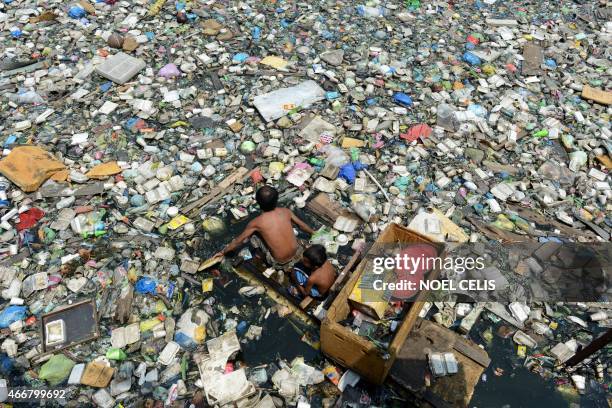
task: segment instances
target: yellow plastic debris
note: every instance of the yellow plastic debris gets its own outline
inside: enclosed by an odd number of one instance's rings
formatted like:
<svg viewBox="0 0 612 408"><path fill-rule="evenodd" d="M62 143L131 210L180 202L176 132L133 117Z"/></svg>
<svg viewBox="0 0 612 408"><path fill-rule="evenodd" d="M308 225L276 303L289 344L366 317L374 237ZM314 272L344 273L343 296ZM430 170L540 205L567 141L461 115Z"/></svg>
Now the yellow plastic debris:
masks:
<svg viewBox="0 0 612 408"><path fill-rule="evenodd" d="M149 16L154 16L158 14L160 14L159 13L163 7L166 1L167 0L158 0L149 8L148 12Z"/></svg>
<svg viewBox="0 0 612 408"><path fill-rule="evenodd" d="M209 292L213 290L213 278L208 278L203 280L202 281L202 290L204 293Z"/></svg>
<svg viewBox="0 0 612 408"><path fill-rule="evenodd" d="M284 69L288 65L288 61L276 56L267 56L260 61L261 64L265 65L270 66L276 69Z"/></svg>
<svg viewBox="0 0 612 408"><path fill-rule="evenodd" d="M175 230L190 222L190 219L185 216L181 214L180 214L176 216L167 224L168 229L173 230Z"/></svg>
<svg viewBox="0 0 612 408"><path fill-rule="evenodd" d="M353 147L358 148L363 147L365 146L365 142L364 140L348 137L344 137L342 143L342 148L351 148Z"/></svg>
<svg viewBox="0 0 612 408"><path fill-rule="evenodd" d="M105 179L113 175L118 174L122 172L122 168L114 161L98 165L94 167L86 174L88 178L95 179Z"/></svg>
<svg viewBox="0 0 612 408"><path fill-rule="evenodd" d="M10 154L0 161L0 173L15 184L25 192L32 192L37 190L46 180L57 172L65 169L64 164L56 159L53 155L41 148L36 146L18 146L13 149Z"/></svg>

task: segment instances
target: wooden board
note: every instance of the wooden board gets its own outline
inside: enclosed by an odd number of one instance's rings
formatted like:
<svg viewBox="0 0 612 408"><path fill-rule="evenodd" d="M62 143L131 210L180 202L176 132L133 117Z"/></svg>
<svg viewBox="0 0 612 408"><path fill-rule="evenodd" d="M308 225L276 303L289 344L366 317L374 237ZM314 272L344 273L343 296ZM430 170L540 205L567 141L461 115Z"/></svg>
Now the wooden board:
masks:
<svg viewBox="0 0 612 408"><path fill-rule="evenodd" d="M308 209L324 220L328 225L333 225L338 217L343 216L349 218L358 220L359 224L361 224L361 220L357 216L347 209L343 207L337 202L329 198L329 195L325 193L319 193L315 198L311 200L306 204L306 208Z"/></svg>
<svg viewBox="0 0 612 408"><path fill-rule="evenodd" d="M301 309L299 300L287 294L285 289L280 284L273 280L265 277L262 273L265 268L248 261L238 266L233 268L234 272L241 278L252 285L259 285L264 287L266 291L266 295L272 299L276 303L290 309L293 315L303 322L309 325L318 325L319 321Z"/></svg>
<svg viewBox="0 0 612 408"><path fill-rule="evenodd" d="M213 202L221 198L228 188L247 177L250 172L246 167L241 167L238 169L223 180L214 188L211 191L208 195L188 204L181 208L181 213L193 217L197 216L200 208L205 205Z"/></svg>
<svg viewBox="0 0 612 408"><path fill-rule="evenodd" d="M321 349L326 356L344 366L353 370L374 384L382 384L390 370L398 352L403 346L408 335L411 331L424 304L424 298L429 294L421 290L414 302L406 305L407 310L386 351L381 349L371 341L355 333L340 323L349 317L352 309L348 300L351 292L366 268L366 261L362 261L334 300L321 326ZM397 224L390 224L380 235L373 246L396 243L425 243L435 245L431 240L419 233L406 228ZM435 279L439 273L438 268L430 271L427 279Z"/></svg>
<svg viewBox="0 0 612 408"><path fill-rule="evenodd" d="M490 362L488 354L475 344L456 333L433 322L419 319L400 350L389 375L392 382L413 393L433 407L468 407L475 388L482 374ZM426 387L424 378L428 372L428 358L426 354L430 352L453 352L459 364L459 372L455 375L437 378L432 378L431 387Z"/></svg>

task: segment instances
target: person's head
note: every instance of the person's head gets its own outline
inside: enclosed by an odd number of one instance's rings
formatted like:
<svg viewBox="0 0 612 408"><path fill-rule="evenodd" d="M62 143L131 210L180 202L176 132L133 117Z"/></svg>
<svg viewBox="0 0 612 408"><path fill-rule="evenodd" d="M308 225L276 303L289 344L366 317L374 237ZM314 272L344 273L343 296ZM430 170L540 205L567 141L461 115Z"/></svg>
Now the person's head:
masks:
<svg viewBox="0 0 612 408"><path fill-rule="evenodd" d="M326 252L324 246L316 244L311 246L304 251L302 261L307 268L315 269L320 267L327 261L327 257Z"/></svg>
<svg viewBox="0 0 612 408"><path fill-rule="evenodd" d="M276 208L278 199L278 191L274 188L270 186L266 185L258 189L256 193L256 200L262 211L266 212L274 210Z"/></svg>

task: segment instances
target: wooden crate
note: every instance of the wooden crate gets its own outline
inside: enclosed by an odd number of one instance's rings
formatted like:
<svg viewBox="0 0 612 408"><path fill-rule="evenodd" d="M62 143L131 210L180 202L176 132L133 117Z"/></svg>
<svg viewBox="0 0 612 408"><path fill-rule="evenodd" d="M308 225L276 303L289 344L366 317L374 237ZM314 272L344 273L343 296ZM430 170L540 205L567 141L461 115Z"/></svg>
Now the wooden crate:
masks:
<svg viewBox="0 0 612 408"><path fill-rule="evenodd" d="M354 286L364 271L367 261L364 259L335 299L328 311L326 317L321 326L321 348L324 354L346 368L350 368L374 384L382 384L386 377L398 353L411 330L424 304L425 291L419 292L416 299L410 304L410 308L396 332L387 350L381 350L366 338L354 333L339 323L349 317L351 310L348 298ZM381 244L404 243L427 243L436 246L441 257L443 252L442 247L421 234L396 224L390 224L381 234L374 244L372 249ZM428 274L429 280L440 272L435 270Z"/></svg>

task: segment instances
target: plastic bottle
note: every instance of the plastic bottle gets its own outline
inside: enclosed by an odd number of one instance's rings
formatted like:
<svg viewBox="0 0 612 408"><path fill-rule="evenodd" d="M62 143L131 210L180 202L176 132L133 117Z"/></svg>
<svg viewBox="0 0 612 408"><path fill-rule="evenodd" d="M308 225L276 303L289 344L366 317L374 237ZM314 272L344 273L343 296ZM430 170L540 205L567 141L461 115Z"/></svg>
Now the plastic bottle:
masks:
<svg viewBox="0 0 612 408"><path fill-rule="evenodd" d="M482 62L480 58L474 54L470 52L465 52L462 57L464 61L473 66L478 65L480 65Z"/></svg>
<svg viewBox="0 0 612 408"><path fill-rule="evenodd" d="M369 18L381 17L385 15L385 9L382 7L373 7L362 5L361 5L357 7L357 13L361 16Z"/></svg>
<svg viewBox="0 0 612 408"><path fill-rule="evenodd" d="M571 152L569 155L570 161L569 165L569 169L573 171L577 171L586 164L588 159L587 154L583 151L574 151L576 152Z"/></svg>
<svg viewBox="0 0 612 408"><path fill-rule="evenodd" d="M456 130L456 123L454 113L454 108L447 104L440 104L437 108L437 125L451 132Z"/></svg>
<svg viewBox="0 0 612 408"><path fill-rule="evenodd" d="M348 155L340 148L336 146L330 145L326 145L320 150L327 155L326 162L339 168L348 163L349 159Z"/></svg>
<svg viewBox="0 0 612 408"><path fill-rule="evenodd" d="M41 104L45 102L43 98L39 94L34 91L29 91L21 93L8 93L7 96L10 101L20 104Z"/></svg>

